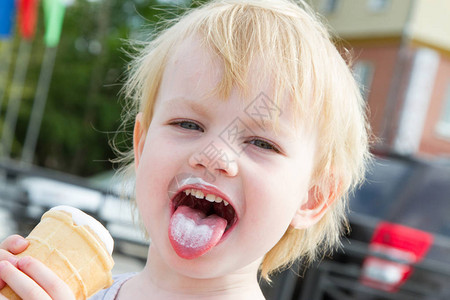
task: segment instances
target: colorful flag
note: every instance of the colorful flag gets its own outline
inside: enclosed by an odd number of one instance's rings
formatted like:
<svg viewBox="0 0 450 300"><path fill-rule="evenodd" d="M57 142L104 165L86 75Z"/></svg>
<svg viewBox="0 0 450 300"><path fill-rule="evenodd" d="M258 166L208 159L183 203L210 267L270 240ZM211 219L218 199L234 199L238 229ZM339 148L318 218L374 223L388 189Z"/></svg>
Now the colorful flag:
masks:
<svg viewBox="0 0 450 300"><path fill-rule="evenodd" d="M15 12L15 0L1 0L0 3L0 39L3 38L7 38L11 36L12 32L14 18Z"/></svg>
<svg viewBox="0 0 450 300"><path fill-rule="evenodd" d="M53 47L57 46L59 42L63 24L65 11L65 2L62 0L44 0L45 27L46 27L44 39L47 47Z"/></svg>
<svg viewBox="0 0 450 300"><path fill-rule="evenodd" d="M32 39L34 35L36 28L37 16L37 12L38 0L19 0L19 17L20 31L23 38L28 39Z"/></svg>

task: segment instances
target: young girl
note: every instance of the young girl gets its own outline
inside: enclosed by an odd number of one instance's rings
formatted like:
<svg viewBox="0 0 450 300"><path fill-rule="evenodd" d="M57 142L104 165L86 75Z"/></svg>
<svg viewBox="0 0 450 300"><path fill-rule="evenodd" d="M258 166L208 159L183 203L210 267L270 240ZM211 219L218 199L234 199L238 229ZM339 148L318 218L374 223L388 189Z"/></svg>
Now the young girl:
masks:
<svg viewBox="0 0 450 300"><path fill-rule="evenodd" d="M264 299L257 280L258 272L266 280L274 270L288 266L298 258L308 262L333 247L339 240L340 233L345 224L346 195L362 180L366 163L369 159L367 128L362 99L350 70L331 42L329 34L304 4L286 0L223 0L211 2L187 14L147 45L134 60L125 89L127 95L136 109L133 148L130 167L136 172L136 200L142 222L151 239L146 267L139 273L118 276L112 287L95 295L95 299ZM17 262L13 256L27 246L17 235L2 242L0 278L17 291L25 299L70 299L65 285L43 266L32 259Z"/></svg>

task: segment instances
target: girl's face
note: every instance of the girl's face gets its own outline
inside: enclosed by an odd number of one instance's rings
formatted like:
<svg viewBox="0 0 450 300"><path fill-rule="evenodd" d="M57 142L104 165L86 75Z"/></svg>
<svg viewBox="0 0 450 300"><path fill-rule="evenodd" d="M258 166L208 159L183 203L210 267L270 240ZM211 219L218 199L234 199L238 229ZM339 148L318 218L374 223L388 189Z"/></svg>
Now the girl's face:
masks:
<svg viewBox="0 0 450 300"><path fill-rule="evenodd" d="M137 203L145 226L151 238L151 257L148 261L157 260L180 274L195 278L211 278L250 269L255 272L263 256L277 243L291 223L298 227L307 227L315 216L310 208L312 199L308 197L316 143L314 135L306 133L300 126L295 127L289 103L278 107L271 101L271 84L252 86L248 98L243 98L237 89L233 88L228 99L221 99L212 92L221 79L223 67L218 59L209 51L202 48L196 39L188 39L180 44L167 64L154 108L154 114L149 128L142 128L141 115L137 118L135 133L136 183ZM271 126L275 121L278 125L277 130Z"/></svg>

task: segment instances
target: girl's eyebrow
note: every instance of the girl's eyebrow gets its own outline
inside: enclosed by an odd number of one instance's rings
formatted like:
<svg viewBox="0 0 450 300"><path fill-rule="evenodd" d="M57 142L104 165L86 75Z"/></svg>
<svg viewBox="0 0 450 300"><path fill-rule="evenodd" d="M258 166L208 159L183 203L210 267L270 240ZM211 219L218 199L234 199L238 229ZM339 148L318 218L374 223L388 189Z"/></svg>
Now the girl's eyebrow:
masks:
<svg viewBox="0 0 450 300"><path fill-rule="evenodd" d="M168 99L167 104L171 107L174 105L181 105L187 108L189 108L200 115L205 116L207 115L208 111L208 109L206 105L202 104L202 102L187 98L183 97L175 97L177 98L172 98Z"/></svg>
<svg viewBox="0 0 450 300"><path fill-rule="evenodd" d="M280 137L288 137L292 135L292 129L280 119L274 120L275 119L264 120L260 120L248 116L244 116L243 120L248 126L252 130L256 132L263 132Z"/></svg>

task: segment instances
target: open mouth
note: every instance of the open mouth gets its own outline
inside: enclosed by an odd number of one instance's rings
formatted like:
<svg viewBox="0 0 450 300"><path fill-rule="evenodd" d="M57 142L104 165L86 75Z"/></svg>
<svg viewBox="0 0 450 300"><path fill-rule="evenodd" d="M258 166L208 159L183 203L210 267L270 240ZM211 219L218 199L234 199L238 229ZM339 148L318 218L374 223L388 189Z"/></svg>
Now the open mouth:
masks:
<svg viewBox="0 0 450 300"><path fill-rule="evenodd" d="M233 206L229 204L226 200L221 197L206 191L201 190L194 188L188 188L183 190L176 194L172 201L172 213L176 211L178 207L183 206L191 207L190 208L201 212L207 217L213 215L217 215L217 216L226 220L227 224L225 231L225 233L235 224L237 220L237 216Z"/></svg>
<svg viewBox="0 0 450 300"><path fill-rule="evenodd" d="M237 223L237 215L232 205L225 199L214 192L209 187L205 188L196 186L185 186L182 190L178 191L172 199L172 212L169 223L168 234L169 240L177 255L185 259L195 259L207 253L222 241L223 241L225 236L229 234Z"/></svg>

